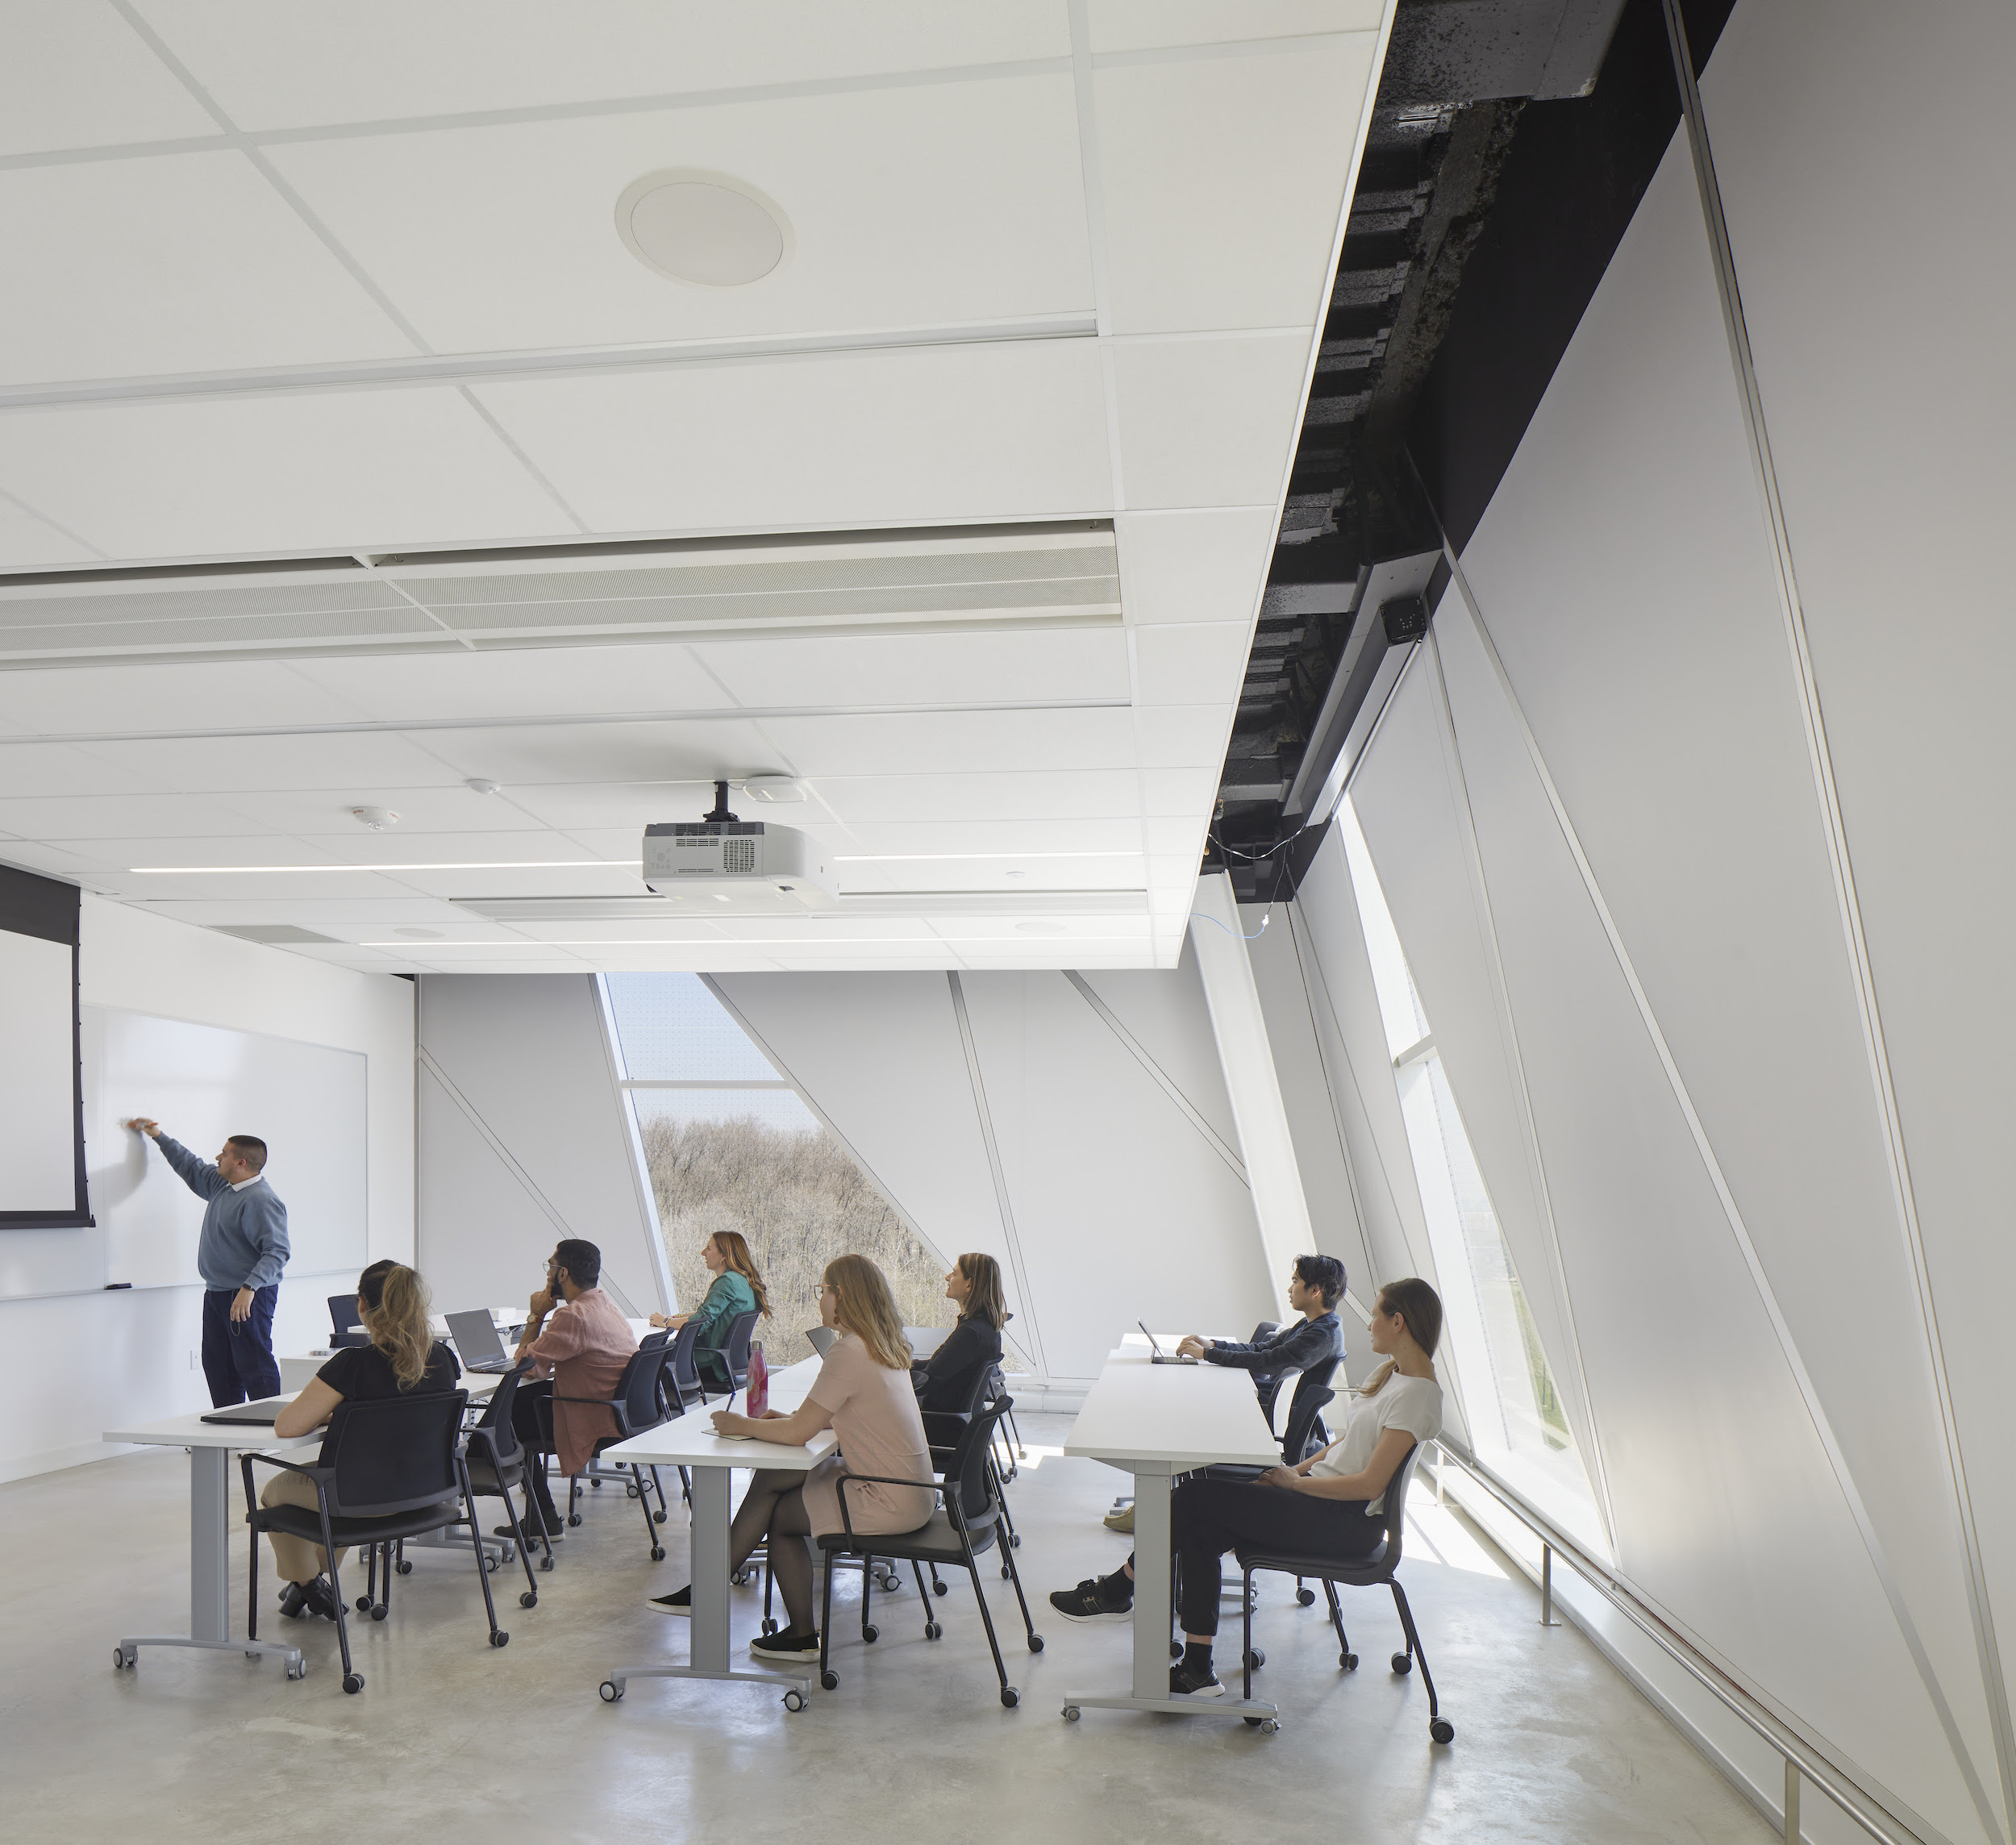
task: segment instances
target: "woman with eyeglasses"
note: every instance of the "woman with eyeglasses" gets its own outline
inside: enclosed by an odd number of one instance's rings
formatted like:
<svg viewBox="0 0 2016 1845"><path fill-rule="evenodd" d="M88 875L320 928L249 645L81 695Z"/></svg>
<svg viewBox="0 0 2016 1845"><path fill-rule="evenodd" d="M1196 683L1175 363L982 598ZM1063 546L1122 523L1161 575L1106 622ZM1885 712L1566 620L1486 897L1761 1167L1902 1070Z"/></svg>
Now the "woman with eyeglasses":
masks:
<svg viewBox="0 0 2016 1845"><path fill-rule="evenodd" d="M725 1410L712 1412L717 1433L801 1447L822 1430L833 1429L839 1446L807 1472L758 1468L731 1527L729 1564L731 1576L762 1543L788 1618L784 1631L752 1640L751 1652L761 1659L817 1659L820 1641L813 1613L814 1572L810 1539L847 1528L868 1534L910 1533L929 1522L936 1505L930 1450L909 1373L911 1354L888 1280L868 1258L848 1253L827 1264L819 1292L821 1322L843 1335L827 1351L818 1376L799 1410L753 1419ZM914 1487L863 1481L848 1491L846 1521L841 1515L837 1478L848 1472L915 1482ZM651 1603L663 1613L690 1614L689 1586Z"/></svg>

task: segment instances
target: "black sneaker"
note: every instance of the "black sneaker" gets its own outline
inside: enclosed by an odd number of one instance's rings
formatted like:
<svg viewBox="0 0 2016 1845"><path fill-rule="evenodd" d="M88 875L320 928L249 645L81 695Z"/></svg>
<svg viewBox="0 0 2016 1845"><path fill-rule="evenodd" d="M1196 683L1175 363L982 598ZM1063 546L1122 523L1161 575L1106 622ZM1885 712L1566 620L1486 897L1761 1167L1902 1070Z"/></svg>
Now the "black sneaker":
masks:
<svg viewBox="0 0 2016 1845"><path fill-rule="evenodd" d="M1066 1618L1079 1622L1131 1620L1131 1592L1123 1600L1112 1601L1107 1584L1118 1584L1124 1589L1127 1580L1123 1575L1103 1579L1085 1579L1073 1590L1052 1592L1049 1598L1052 1606Z"/></svg>
<svg viewBox="0 0 2016 1845"><path fill-rule="evenodd" d="M752 1655L760 1659L794 1661L818 1660L820 1651L819 1635L814 1631L796 1633L786 1631L768 1635L760 1635L752 1639L748 1647Z"/></svg>
<svg viewBox="0 0 2016 1845"><path fill-rule="evenodd" d="M691 1589L689 1585L666 1595L650 1599L648 1605L660 1612L677 1616L689 1616L691 1613Z"/></svg>
<svg viewBox="0 0 2016 1845"><path fill-rule="evenodd" d="M539 1516L535 1513L533 1517L523 1521L524 1537L528 1545L536 1542L543 1532ZM494 1536L509 1541L515 1541L516 1531L513 1525L506 1523L494 1528ZM543 1534L551 1540L558 1540L565 1535L564 1527L546 1526Z"/></svg>
<svg viewBox="0 0 2016 1845"><path fill-rule="evenodd" d="M1207 1664L1201 1668L1193 1667L1186 1662L1180 1662L1171 1666L1169 1678L1171 1694L1205 1697L1224 1696L1224 1687L1217 1677L1212 1667Z"/></svg>

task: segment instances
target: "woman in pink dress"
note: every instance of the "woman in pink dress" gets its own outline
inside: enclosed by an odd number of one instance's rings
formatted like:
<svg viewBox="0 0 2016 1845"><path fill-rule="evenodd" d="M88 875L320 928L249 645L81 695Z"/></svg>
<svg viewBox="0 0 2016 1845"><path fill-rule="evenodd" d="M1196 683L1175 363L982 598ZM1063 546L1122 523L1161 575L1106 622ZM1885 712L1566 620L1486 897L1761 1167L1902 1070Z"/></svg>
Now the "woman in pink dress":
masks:
<svg viewBox="0 0 2016 1845"><path fill-rule="evenodd" d="M844 1530L835 1481L843 1472L916 1481L914 1488L864 1482L848 1492L848 1517L855 1531L882 1534L911 1532L928 1522L936 1505L929 1447L910 1375L912 1356L888 1281L872 1260L849 1253L828 1264L819 1295L822 1322L843 1334L826 1353L820 1372L799 1410L754 1419L723 1410L712 1414L719 1434L801 1447L822 1430L833 1429L839 1447L806 1472L758 1468L731 1528L730 1568L737 1571L760 1543L767 1543L771 1572L788 1615L785 1631L752 1640L751 1651L762 1658L798 1660L818 1657L819 1642L813 1617L814 1568L809 1538ZM652 1604L668 1614L689 1613L690 1586Z"/></svg>

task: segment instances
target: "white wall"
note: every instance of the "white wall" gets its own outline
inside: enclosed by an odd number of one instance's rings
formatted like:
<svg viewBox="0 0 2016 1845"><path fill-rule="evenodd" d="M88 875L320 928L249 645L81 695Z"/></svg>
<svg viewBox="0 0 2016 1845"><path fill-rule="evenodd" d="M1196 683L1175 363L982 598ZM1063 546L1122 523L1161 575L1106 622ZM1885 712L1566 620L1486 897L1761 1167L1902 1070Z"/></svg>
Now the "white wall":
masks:
<svg viewBox="0 0 2016 1845"><path fill-rule="evenodd" d="M81 902L81 1002L284 1037L364 1052L367 1060L368 1231L369 1256L411 1259L413 1247L413 985L402 979L353 972L86 896ZM17 1262L10 1273L10 1297L0 1298L0 1336L14 1361L10 1412L0 1434L0 1478L11 1478L101 1457L109 1451L97 1439L106 1426L208 1407L208 1392L190 1357L200 1350L202 1286L193 1272L181 1285L39 1296L32 1272ZM326 1297L345 1285L345 1277L289 1272L281 1283L274 1328L277 1350L306 1350L328 1331ZM156 1106L165 1130L176 1132L175 1096L164 1093ZM282 1193L292 1210L313 1211L314 1199Z"/></svg>

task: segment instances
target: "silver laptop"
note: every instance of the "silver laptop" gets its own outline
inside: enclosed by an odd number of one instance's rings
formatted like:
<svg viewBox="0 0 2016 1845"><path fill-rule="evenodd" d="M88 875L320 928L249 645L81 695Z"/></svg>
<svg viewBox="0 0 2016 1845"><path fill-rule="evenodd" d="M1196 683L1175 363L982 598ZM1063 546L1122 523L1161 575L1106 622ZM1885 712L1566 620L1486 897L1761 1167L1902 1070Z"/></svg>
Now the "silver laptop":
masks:
<svg viewBox="0 0 2016 1845"><path fill-rule="evenodd" d="M491 1316L486 1309L447 1314L446 1318L463 1369L477 1372L502 1374L512 1369L513 1360L505 1349Z"/></svg>
<svg viewBox="0 0 2016 1845"><path fill-rule="evenodd" d="M804 1335L814 1348L815 1354L823 1358L831 1347L842 1335L839 1330L822 1325L806 1329Z"/></svg>
<svg viewBox="0 0 2016 1845"><path fill-rule="evenodd" d="M1152 1363L1188 1365L1194 1365L1199 1362L1195 1356L1185 1354L1164 1352L1152 1333L1147 1327L1144 1322L1136 1321L1148 1341L1152 1350Z"/></svg>

